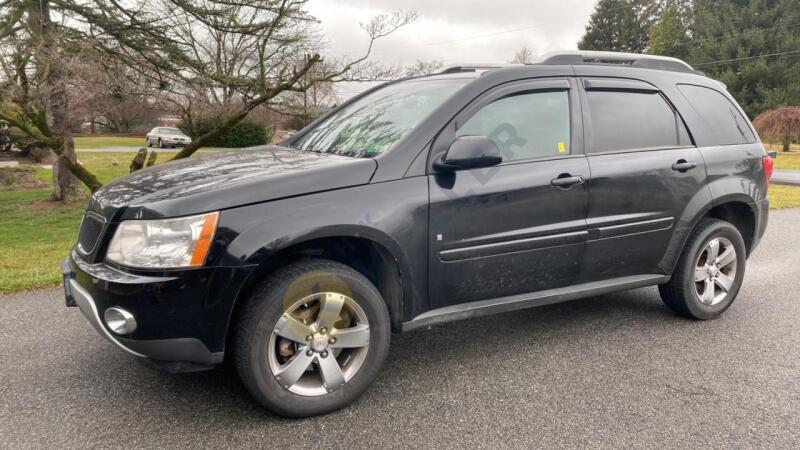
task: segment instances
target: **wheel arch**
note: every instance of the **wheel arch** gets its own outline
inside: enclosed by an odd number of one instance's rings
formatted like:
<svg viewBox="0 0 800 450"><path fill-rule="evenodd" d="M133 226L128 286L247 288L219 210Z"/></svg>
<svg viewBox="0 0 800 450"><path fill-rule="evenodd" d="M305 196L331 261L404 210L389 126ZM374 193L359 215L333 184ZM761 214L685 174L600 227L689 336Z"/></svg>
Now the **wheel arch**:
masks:
<svg viewBox="0 0 800 450"><path fill-rule="evenodd" d="M755 239L757 215L756 205L752 197L744 194L732 194L715 199L713 202L707 204L692 215L690 220L683 221L691 226L685 226L677 229L666 255L662 260L660 266L666 273L671 274L678 260L684 249L691 232L703 218L713 218L729 222L739 231L743 238L748 257L752 249Z"/></svg>
<svg viewBox="0 0 800 450"><path fill-rule="evenodd" d="M716 204L707 211L704 217L719 219L730 223L737 228L743 239L748 257L752 249L755 237L757 215L755 203L748 197L741 198L735 195L733 198L726 199Z"/></svg>
<svg viewBox="0 0 800 450"><path fill-rule="evenodd" d="M239 311L246 300L256 286L278 268L299 260L316 258L333 260L349 266L369 279L378 289L387 305L393 330L399 331L412 295L413 275L407 259L397 243L383 232L368 227L356 226L334 226L315 230L304 235L293 238L278 238L258 249L247 262L256 266L234 302L228 322L226 342L230 342L231 331L236 327Z"/></svg>

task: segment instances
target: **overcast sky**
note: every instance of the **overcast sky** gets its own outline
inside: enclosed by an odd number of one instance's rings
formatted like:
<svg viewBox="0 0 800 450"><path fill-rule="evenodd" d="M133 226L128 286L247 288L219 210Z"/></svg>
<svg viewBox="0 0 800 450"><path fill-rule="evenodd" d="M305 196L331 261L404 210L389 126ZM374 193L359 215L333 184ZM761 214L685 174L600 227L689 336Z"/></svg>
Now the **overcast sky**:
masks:
<svg viewBox="0 0 800 450"><path fill-rule="evenodd" d="M534 49L537 55L553 50L575 49L597 0L348 0L310 0L308 6L311 13L319 20L329 43L329 52L356 55L365 50L366 36L358 23L368 21L370 16L400 9L411 9L418 12L419 17L414 23L379 41L373 51L373 60L384 62L411 64L418 60L443 60L445 64L470 62L503 63L510 61L517 50L524 46Z"/></svg>

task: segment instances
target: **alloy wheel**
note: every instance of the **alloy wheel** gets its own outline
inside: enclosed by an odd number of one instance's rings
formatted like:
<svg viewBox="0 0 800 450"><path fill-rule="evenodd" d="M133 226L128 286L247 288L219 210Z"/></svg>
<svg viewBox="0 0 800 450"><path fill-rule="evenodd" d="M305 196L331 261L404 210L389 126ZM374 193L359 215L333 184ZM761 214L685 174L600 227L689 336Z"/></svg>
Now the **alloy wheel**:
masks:
<svg viewBox="0 0 800 450"><path fill-rule="evenodd" d="M694 282L695 286L695 293L700 302L708 306L714 306L726 299L734 284L737 266L737 256L735 248L731 241L723 237L715 237L708 242L701 251L695 264Z"/></svg>
<svg viewBox="0 0 800 450"><path fill-rule="evenodd" d="M305 396L320 396L339 389L355 376L364 363L369 345L370 330L366 314L354 299L346 295L334 292L323 292L310 295L291 304L283 313L270 336L267 352L270 370L278 383L291 392Z"/></svg>

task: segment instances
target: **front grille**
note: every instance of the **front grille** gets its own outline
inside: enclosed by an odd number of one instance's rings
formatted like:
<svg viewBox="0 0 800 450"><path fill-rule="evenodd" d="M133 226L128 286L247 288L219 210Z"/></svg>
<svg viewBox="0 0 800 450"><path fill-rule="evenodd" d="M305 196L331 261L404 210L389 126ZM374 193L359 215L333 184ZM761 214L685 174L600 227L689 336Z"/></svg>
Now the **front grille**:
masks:
<svg viewBox="0 0 800 450"><path fill-rule="evenodd" d="M88 255L93 251L100 237L105 225L105 219L93 213L87 212L82 221L79 233L78 242L78 249L84 254Z"/></svg>

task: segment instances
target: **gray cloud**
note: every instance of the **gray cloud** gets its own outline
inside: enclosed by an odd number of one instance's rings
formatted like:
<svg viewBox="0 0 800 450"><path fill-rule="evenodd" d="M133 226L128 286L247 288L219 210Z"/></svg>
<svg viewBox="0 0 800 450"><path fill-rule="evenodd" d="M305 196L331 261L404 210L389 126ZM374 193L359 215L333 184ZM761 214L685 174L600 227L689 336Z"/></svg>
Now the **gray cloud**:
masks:
<svg viewBox="0 0 800 450"><path fill-rule="evenodd" d="M359 21L366 21L370 16L399 9L414 9L421 15L414 24L377 43L372 59L382 62L412 63L417 60L442 60L446 63L465 62L506 62L512 58L516 50L525 45L534 48L538 54L557 49L574 49L592 10L595 0L494 0L442 0L436 1L406 0L401 3L389 0L312 0L309 4L310 12L320 20L322 29L328 39L330 53L352 55L362 52L366 43L365 35L358 25Z"/></svg>

